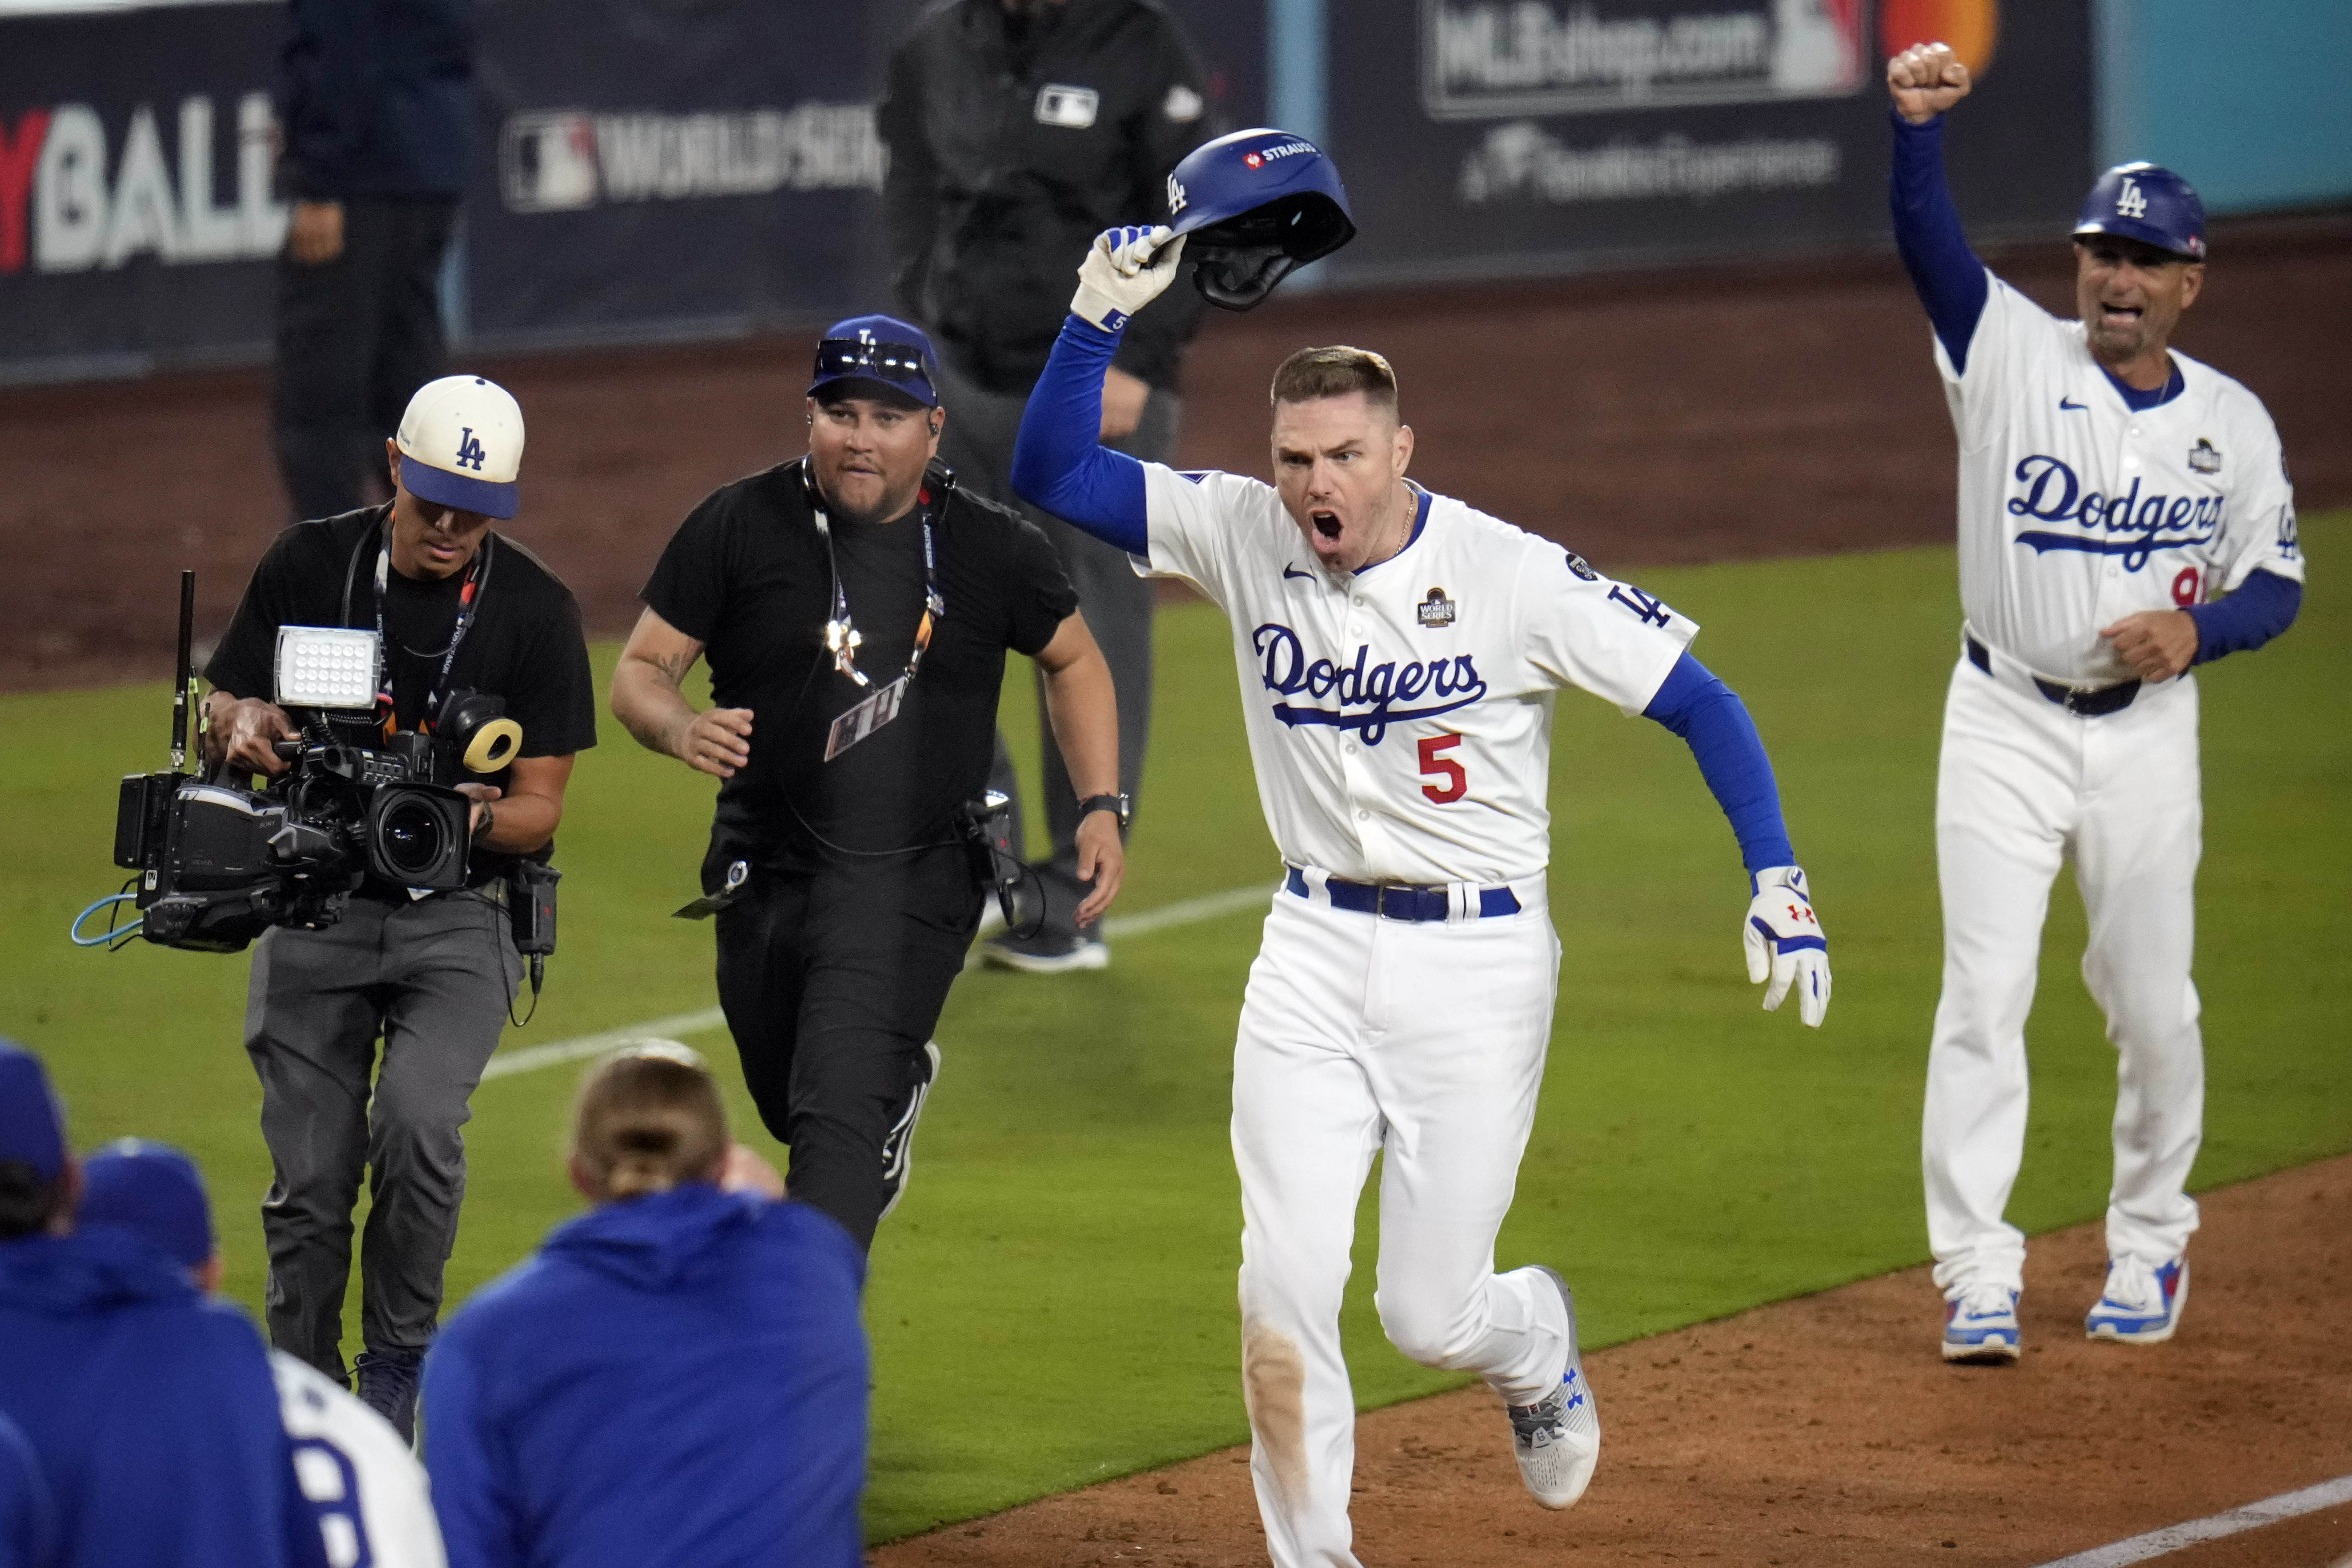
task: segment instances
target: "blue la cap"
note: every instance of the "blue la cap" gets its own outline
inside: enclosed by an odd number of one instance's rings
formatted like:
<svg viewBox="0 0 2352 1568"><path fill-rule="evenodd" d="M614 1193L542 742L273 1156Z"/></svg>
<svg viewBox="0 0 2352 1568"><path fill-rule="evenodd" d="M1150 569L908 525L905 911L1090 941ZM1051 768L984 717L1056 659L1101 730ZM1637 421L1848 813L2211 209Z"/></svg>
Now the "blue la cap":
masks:
<svg viewBox="0 0 2352 1568"><path fill-rule="evenodd" d="M2139 241L2192 260L2202 260L2206 254L2204 209L2197 192L2182 178L2168 169L2141 161L2106 170L2085 198L2074 235L2105 234Z"/></svg>
<svg viewBox="0 0 2352 1568"><path fill-rule="evenodd" d="M207 1197L199 1170L188 1155L172 1146L127 1137L110 1143L88 1157L84 1164L84 1190L76 1218L79 1226L111 1226L133 1234L184 1268L200 1267L214 1255L215 1241Z"/></svg>
<svg viewBox="0 0 2352 1568"><path fill-rule="evenodd" d="M809 395L815 395L822 387L845 381L861 380L879 383L930 408L940 405L933 383L934 350L927 335L917 326L884 314L868 314L840 321L828 329L818 348Z"/></svg>
<svg viewBox="0 0 2352 1568"><path fill-rule="evenodd" d="M43 1184L54 1182L65 1165L66 1152L63 1113L39 1057L13 1041L0 1037L0 1162L15 1161L29 1164Z"/></svg>

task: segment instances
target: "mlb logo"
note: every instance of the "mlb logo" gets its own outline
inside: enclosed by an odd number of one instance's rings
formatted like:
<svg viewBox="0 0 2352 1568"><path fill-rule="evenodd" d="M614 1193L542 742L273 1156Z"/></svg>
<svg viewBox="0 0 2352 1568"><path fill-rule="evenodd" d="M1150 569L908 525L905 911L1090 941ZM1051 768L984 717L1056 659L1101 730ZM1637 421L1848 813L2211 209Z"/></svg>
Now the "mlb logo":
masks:
<svg viewBox="0 0 2352 1568"><path fill-rule="evenodd" d="M1433 587L1416 609L1420 625L1425 629L1438 629L1452 626L1456 617L1457 605L1446 596L1442 587Z"/></svg>
<svg viewBox="0 0 2352 1568"><path fill-rule="evenodd" d="M2189 468L2197 473L2210 475L2218 472L2221 465L2221 454L2206 439L2201 437L2189 452L2188 460Z"/></svg>
<svg viewBox="0 0 2352 1568"><path fill-rule="evenodd" d="M1244 155L1243 161L1246 168L1255 171L1263 167L1265 160L1258 153L1251 152Z"/></svg>
<svg viewBox="0 0 2352 1568"><path fill-rule="evenodd" d="M595 205L599 193L599 174L593 122L585 111L517 114L507 121L502 130L500 156L503 193L508 208L520 214L578 210Z"/></svg>
<svg viewBox="0 0 2352 1568"><path fill-rule="evenodd" d="M1086 87L1047 83L1040 89L1034 106L1034 119L1039 124L1083 131L1095 125L1099 105L1099 96L1096 90Z"/></svg>

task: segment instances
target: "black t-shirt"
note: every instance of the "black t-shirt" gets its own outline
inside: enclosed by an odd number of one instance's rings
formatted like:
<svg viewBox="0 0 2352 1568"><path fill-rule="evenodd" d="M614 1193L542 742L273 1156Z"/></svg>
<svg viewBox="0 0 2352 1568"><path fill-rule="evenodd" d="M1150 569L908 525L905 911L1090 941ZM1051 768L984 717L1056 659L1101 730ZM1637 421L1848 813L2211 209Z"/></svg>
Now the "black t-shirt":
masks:
<svg viewBox="0 0 2352 1568"><path fill-rule="evenodd" d="M483 543L488 555L474 616L442 691L469 689L499 696L523 732L519 755L532 757L572 754L595 744L594 694L578 605L561 579L513 540L493 533ZM374 627L374 574L389 503L331 518L298 523L279 535L257 566L233 619L203 672L214 687L237 697L274 700L277 632L283 626ZM455 626L465 573L442 580L413 580L392 569L387 574L383 607L384 655L400 730L417 729ZM503 868L513 858L479 851L471 865L478 881ZM504 789L510 769L480 780Z"/></svg>
<svg viewBox="0 0 2352 1568"><path fill-rule="evenodd" d="M953 840L953 813L985 789L1006 648L1034 656L1076 607L1076 596L1049 541L1017 513L962 491L890 523L861 526L832 519L833 540L852 621L864 638L856 664L873 684L863 689L835 668L823 641L833 602L832 566L807 500L798 459L721 488L695 509L675 533L642 593L646 605L673 627L705 645L716 705L752 710L749 765L721 785L714 819L712 858L796 868L843 852L883 853ZM905 670L923 607L922 514L932 515L942 616L898 717L828 763L823 759L833 721Z"/></svg>

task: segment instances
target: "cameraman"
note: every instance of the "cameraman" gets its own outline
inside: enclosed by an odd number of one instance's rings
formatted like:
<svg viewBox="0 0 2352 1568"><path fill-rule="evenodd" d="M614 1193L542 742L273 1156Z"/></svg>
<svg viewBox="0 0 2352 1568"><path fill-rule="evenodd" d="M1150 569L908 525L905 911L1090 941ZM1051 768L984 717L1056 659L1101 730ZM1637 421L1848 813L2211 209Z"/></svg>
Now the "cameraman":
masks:
<svg viewBox="0 0 2352 1568"><path fill-rule="evenodd" d="M515 399L490 381L461 374L430 383L415 394L386 453L395 492L391 502L288 528L263 557L208 667L208 753L235 770L278 775L289 767L271 744L300 731L273 702L276 636L283 626L374 627L381 640L380 696L361 739L429 728L446 695L467 689L499 697L523 731L520 751L505 771L458 787L473 799L474 844L466 890L425 895L368 877L325 930L273 928L261 938L251 970L246 1041L263 1089L262 1127L275 1171L261 1213L271 1266L265 1304L273 1343L334 1379L345 1378L340 1339L354 1204L363 1169L371 1178L372 1207L362 1239L361 1399L411 1435L417 1370L435 1328L466 1174L460 1128L523 973L505 908L516 862L549 859L575 753L595 743L593 686L576 601L549 568L488 524L515 515L524 428Z"/></svg>
<svg viewBox="0 0 2352 1568"><path fill-rule="evenodd" d="M931 344L915 326L877 314L838 322L821 343L808 395L809 455L719 489L685 519L646 584L646 608L614 675L613 710L641 743L722 779L702 884L718 910L718 989L751 1094L769 1131L791 1146L789 1194L833 1215L864 1247L905 1184L911 1133L939 1065L930 1035L979 921L982 893L958 828L961 808L984 792L1007 648L1034 658L1077 799L1076 870L1089 922L1110 903L1123 874L1117 713L1111 678L1053 548L1035 526L1004 507L963 492L935 459L942 424ZM698 713L679 689L686 673L708 652L715 706Z"/></svg>

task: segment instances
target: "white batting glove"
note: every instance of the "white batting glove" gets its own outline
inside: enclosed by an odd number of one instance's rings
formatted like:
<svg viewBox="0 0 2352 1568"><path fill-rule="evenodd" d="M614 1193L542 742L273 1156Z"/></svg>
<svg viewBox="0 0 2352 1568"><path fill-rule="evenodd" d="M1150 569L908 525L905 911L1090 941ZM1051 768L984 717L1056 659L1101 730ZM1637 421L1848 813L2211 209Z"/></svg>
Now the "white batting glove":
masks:
<svg viewBox="0 0 2352 1568"><path fill-rule="evenodd" d="M1792 866L1759 870L1753 879L1756 890L1742 933L1751 984L1770 982L1763 1001L1765 1010L1777 1011L1793 984L1797 987L1801 1021L1808 1026L1821 1026L1832 989L1824 936L1807 893L1803 871Z"/></svg>
<svg viewBox="0 0 2352 1568"><path fill-rule="evenodd" d="M1175 275L1185 240L1166 226L1118 226L1098 235L1077 270L1079 282L1070 306L1071 312L1107 331L1119 331L1132 316L1161 293Z"/></svg>

